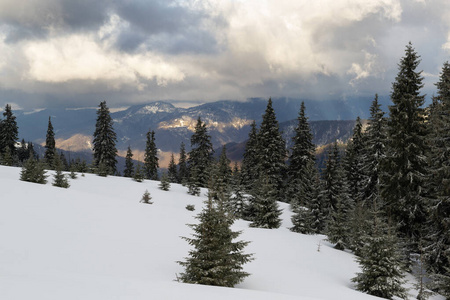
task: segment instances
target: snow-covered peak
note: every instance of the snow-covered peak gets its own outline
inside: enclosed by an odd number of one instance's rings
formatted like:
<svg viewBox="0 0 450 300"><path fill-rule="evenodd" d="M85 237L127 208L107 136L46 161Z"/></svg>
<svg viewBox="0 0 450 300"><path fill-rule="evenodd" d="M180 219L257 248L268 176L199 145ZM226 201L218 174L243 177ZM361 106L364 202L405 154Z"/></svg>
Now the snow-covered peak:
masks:
<svg viewBox="0 0 450 300"><path fill-rule="evenodd" d="M161 102L157 101L159 102L154 102L144 106L139 109L136 113L139 114L154 114L163 112L167 113L171 113L172 112L176 109L172 104L164 102Z"/></svg>

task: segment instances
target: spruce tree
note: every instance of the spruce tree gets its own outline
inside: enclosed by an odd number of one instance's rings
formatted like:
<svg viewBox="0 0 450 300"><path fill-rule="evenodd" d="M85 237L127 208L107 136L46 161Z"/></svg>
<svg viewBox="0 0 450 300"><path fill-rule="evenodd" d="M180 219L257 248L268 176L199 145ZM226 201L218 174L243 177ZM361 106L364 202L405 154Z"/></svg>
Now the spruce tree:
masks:
<svg viewBox="0 0 450 300"><path fill-rule="evenodd" d="M20 148L17 149L18 153L18 159L21 164L23 164L29 157L29 153L27 148L27 144L24 139L22 139L20 145L21 143Z"/></svg>
<svg viewBox="0 0 450 300"><path fill-rule="evenodd" d="M22 168L20 176L20 180L25 181L42 184L44 184L47 182L46 177L47 179L46 171L45 171L43 163L35 160L34 157L30 157L25 163L23 167Z"/></svg>
<svg viewBox="0 0 450 300"><path fill-rule="evenodd" d="M149 190L146 190L143 195L140 202L141 203L149 204L153 204L153 202L151 200L152 198L149 192L147 191Z"/></svg>
<svg viewBox="0 0 450 300"><path fill-rule="evenodd" d="M208 183L210 175L210 169L213 162L212 156L214 152L212 143L209 135L207 131L206 124L202 122L200 117L199 117L196 124L194 133L191 137L191 150L189 153L189 158L188 162L190 175L190 181L192 181L193 172L196 176L195 181L202 187L206 187Z"/></svg>
<svg viewBox="0 0 450 300"><path fill-rule="evenodd" d="M53 160L52 162L55 169L55 172L53 177L54 179L52 185L57 187L68 188L70 185L65 175L65 174L62 173L63 169L63 164L58 154L55 149L54 152Z"/></svg>
<svg viewBox="0 0 450 300"><path fill-rule="evenodd" d="M134 164L132 159L133 155L131 148L128 145L125 162L124 177L129 177L129 178L133 177L134 173Z"/></svg>
<svg viewBox="0 0 450 300"><path fill-rule="evenodd" d="M277 191L274 185L270 183L268 175L261 175L256 183L258 187L251 193L250 202L252 206L251 209L254 213L252 220L251 227L265 228L271 229L275 228L279 228L281 224L280 216L282 212L279 208L277 201Z"/></svg>
<svg viewBox="0 0 450 300"><path fill-rule="evenodd" d="M54 163L56 151L55 140L55 135L53 129L53 127L51 121L51 117L49 117L48 123L48 127L46 137L45 150L46 148L44 155L44 160L48 167L48 168L52 169L56 168Z"/></svg>
<svg viewBox="0 0 450 300"><path fill-rule="evenodd" d="M168 173L169 181L172 183L178 183L178 173L177 166L175 162L174 154L172 153L171 152L171 157L168 168Z"/></svg>
<svg viewBox="0 0 450 300"><path fill-rule="evenodd" d="M181 273L178 279L185 283L191 283L217 286L232 287L244 280L249 274L243 270L243 264L247 263L252 260L251 254L244 254L243 250L248 243L244 241L233 241L239 236L240 232L235 232L230 229L233 219L228 216L226 211L223 206L213 201L211 196L208 199L202 212L196 217L200 222L197 224L188 225L195 231L192 238L183 237L193 248L184 262L177 262L186 269Z"/></svg>
<svg viewBox="0 0 450 300"><path fill-rule="evenodd" d="M159 186L160 189L164 191L168 191L170 188L170 183L169 178L166 172L162 172L164 173L162 174Z"/></svg>
<svg viewBox="0 0 450 300"><path fill-rule="evenodd" d="M114 175L116 172L116 166L117 162L116 157L117 153L116 144L117 141L116 134L113 127L113 121L110 115L109 109L106 104L106 101L101 102L97 111L97 116L96 125L93 142L94 164L95 167L105 169L107 175Z"/></svg>
<svg viewBox="0 0 450 300"><path fill-rule="evenodd" d="M292 196L295 197L291 201L294 213L291 219L293 224L292 231L305 234L315 234L319 233L320 228L319 224L324 222L320 214L320 208L316 206L319 202L319 177L317 170L313 161L309 161L301 170L299 175L304 179L298 182L298 186L294 188L298 191Z"/></svg>
<svg viewBox="0 0 450 300"><path fill-rule="evenodd" d="M2 155L8 150L5 148L9 148L9 152L12 158L16 157L17 151L15 145L18 139L18 128L16 118L13 113L10 105L7 104L3 113L4 119L0 121L0 154Z"/></svg>
<svg viewBox="0 0 450 300"><path fill-rule="evenodd" d="M226 148L225 144L222 148L221 154L219 160L212 173L212 186L210 187L210 191L212 194L213 199L218 199L217 193L223 193L229 195L231 187L232 179L232 171L230 165L230 161L226 154Z"/></svg>
<svg viewBox="0 0 450 300"><path fill-rule="evenodd" d="M241 181L243 185L245 191L250 192L254 186L254 182L259 178L259 174L258 165L259 167L258 158L258 154L259 150L258 145L258 134L255 121L252 121L251 128L249 134L248 139L245 146L245 151L243 155L243 160L241 170Z"/></svg>
<svg viewBox="0 0 450 300"><path fill-rule="evenodd" d="M157 149L155 141L155 132L149 130L147 133L146 138L147 136L144 158L144 168L145 176L147 179L154 180L158 180L158 170L159 166L157 154Z"/></svg>
<svg viewBox="0 0 450 300"><path fill-rule="evenodd" d="M443 66L439 79L437 83L438 92L431 110L431 116L429 121L430 133L429 144L433 146L429 154L430 168L430 176L428 180L429 193L432 194L432 198L430 208L429 228L427 233L425 258L429 269L437 280L436 284L439 291L450 299L450 204L450 94L450 65L447 61Z"/></svg>
<svg viewBox="0 0 450 300"><path fill-rule="evenodd" d="M144 179L144 173L143 171L140 163L137 163L135 167L133 178L134 181L138 182L142 182Z"/></svg>
<svg viewBox="0 0 450 300"><path fill-rule="evenodd" d="M426 189L427 166L426 153L426 130L424 116L424 111L421 107L424 102L424 96L420 94L420 90L423 86L423 78L420 72L416 71L420 61L420 57L409 43L406 47L405 55L400 61L398 74L392 88L391 98L393 105L389 106L390 114L387 127L388 137L386 156L382 163L381 184L381 192L389 219L398 224L401 237L406 239L409 244L408 249L412 250L417 249L418 241L423 233L423 226L426 220L427 202L425 193Z"/></svg>
<svg viewBox="0 0 450 300"><path fill-rule="evenodd" d="M286 145L279 129L279 125L275 115L275 112L273 108L271 99L269 99L267 107L265 111L258 136L258 152L257 154L260 172L264 172L266 175L270 185L272 185L277 192L276 197L276 201L284 201L284 195L283 176L286 170L285 160L286 158Z"/></svg>
<svg viewBox="0 0 450 300"><path fill-rule="evenodd" d="M294 198L299 191L298 188L302 187L302 182L309 179L304 178L305 174L304 169L307 165L315 162L315 146L312 141L313 138L305 112L305 107L304 102L302 102L298 118L297 119L297 125L295 129L295 134L293 138L293 145L291 149L291 154L289 158L288 175L288 182L286 198L290 201Z"/></svg>
<svg viewBox="0 0 450 300"><path fill-rule="evenodd" d="M347 179L342 165L337 161L337 166L334 175L336 177L331 180L333 185L331 189L334 200L334 204L331 208L327 226L327 232L328 240L335 245L335 249L343 250L350 247L353 243L351 239L351 230L350 225L351 217L351 213L353 209L353 202L348 192L348 188Z"/></svg>
<svg viewBox="0 0 450 300"><path fill-rule="evenodd" d="M398 248L398 243L393 228L389 228L387 220L383 216L377 206L377 202L375 200L371 212L371 217L365 222L369 222L366 227L372 229L363 237L364 245L357 260L361 267L361 271L352 281L356 283L356 289L371 295L392 300L394 296L407 300L407 295L406 290L401 286L405 283L402 268L402 260Z"/></svg>
<svg viewBox="0 0 450 300"><path fill-rule="evenodd" d="M185 148L185 144L182 142L180 146L180 156L178 164L178 183L180 183L184 185L187 183L189 175L188 172L187 161L187 157Z"/></svg>
<svg viewBox="0 0 450 300"><path fill-rule="evenodd" d="M232 195L230 198L230 210L235 218L243 218L245 209L246 201L246 197L245 197L242 185L240 183L233 185Z"/></svg>

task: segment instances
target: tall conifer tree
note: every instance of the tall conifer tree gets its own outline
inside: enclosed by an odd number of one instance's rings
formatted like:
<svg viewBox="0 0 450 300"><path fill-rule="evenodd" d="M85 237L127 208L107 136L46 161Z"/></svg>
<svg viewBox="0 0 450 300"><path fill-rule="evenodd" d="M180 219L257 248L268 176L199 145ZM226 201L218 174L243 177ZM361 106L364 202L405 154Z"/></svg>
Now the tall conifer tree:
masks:
<svg viewBox="0 0 450 300"><path fill-rule="evenodd" d="M171 157L168 168L168 177L170 182L173 183L177 183L178 181L178 173L177 166L175 162L174 154L172 153L171 152Z"/></svg>
<svg viewBox="0 0 450 300"><path fill-rule="evenodd" d="M0 121L0 154L4 154L6 152L6 148L9 148L9 152L11 157L15 159L17 152L15 145L18 139L18 128L16 118L13 113L10 105L7 104L3 113L4 119Z"/></svg>
<svg viewBox="0 0 450 300"><path fill-rule="evenodd" d="M258 146L258 134L255 120L254 122L253 120L249 134L248 139L245 146L245 151L243 156L243 160L241 170L241 181L245 190L248 192L253 189L253 184L259 176L258 165L259 167L258 156L259 149Z"/></svg>
<svg viewBox="0 0 450 300"><path fill-rule="evenodd" d="M134 164L132 159L133 155L131 148L128 145L125 162L124 177L133 177L134 171Z"/></svg>
<svg viewBox="0 0 450 300"><path fill-rule="evenodd" d="M436 85L438 90L431 112L431 116L429 121L430 131L430 140L429 144L433 146L430 153L430 174L428 186L432 195L432 204L430 207L430 226L426 243L426 253L427 263L431 272L439 275L435 276L439 291L450 300L450 189L450 81L450 65L447 61L443 66L439 79Z"/></svg>
<svg viewBox="0 0 450 300"><path fill-rule="evenodd" d="M55 139L55 135L53 129L53 127L51 121L51 117L49 117L48 123L48 127L46 136L45 151L44 158L45 162L50 169L52 169L55 167L54 163L56 150Z"/></svg>
<svg viewBox="0 0 450 300"><path fill-rule="evenodd" d="M144 158L144 165L145 177L148 179L154 180L158 180L158 168L159 166L157 154L157 149L155 141L155 132L150 130L147 133L146 138L147 136Z"/></svg>
<svg viewBox="0 0 450 300"><path fill-rule="evenodd" d="M180 146L180 156L178 164L178 183L185 184L187 181L189 176L188 172L187 161L187 157L185 148L185 144L182 142Z"/></svg>
<svg viewBox="0 0 450 300"><path fill-rule="evenodd" d="M105 168L108 175L112 175L116 173L116 167L117 161L116 157L117 153L116 145L117 139L116 134L113 127L113 121L110 115L109 109L106 104L106 101L101 102L97 111L97 115L96 126L94 134L93 144L94 144L93 150L94 154L94 166L98 168Z"/></svg>
<svg viewBox="0 0 450 300"><path fill-rule="evenodd" d="M401 237L406 239L410 250L416 248L423 232L423 225L426 220L426 212L427 208L425 196L427 167L426 152L426 132L424 116L424 111L421 107L424 102L424 96L419 94L423 84L423 78L420 71L416 70L420 62L420 58L410 43L406 46L405 55L398 64L399 71L392 87L391 99L394 105L389 106L390 114L387 127L388 139L386 157L383 161L383 166L381 192L389 219L398 224Z"/></svg>
<svg viewBox="0 0 450 300"><path fill-rule="evenodd" d="M269 99L263 118L258 136L258 154L257 154L260 172L265 174L267 177L268 183L274 187L277 191L276 200L280 201L284 201L284 192L283 179L286 169L285 158L286 160L286 145L279 129L279 125L272 104L272 100Z"/></svg>
<svg viewBox="0 0 450 300"><path fill-rule="evenodd" d="M210 175L210 169L213 162L213 158L212 156L214 152L212 142L205 123L201 121L201 118L199 117L196 125L194 133L191 137L191 150L189 153L189 157L188 161L189 169L191 180L192 178L192 174L195 173L196 180L201 187L206 187L208 183Z"/></svg>

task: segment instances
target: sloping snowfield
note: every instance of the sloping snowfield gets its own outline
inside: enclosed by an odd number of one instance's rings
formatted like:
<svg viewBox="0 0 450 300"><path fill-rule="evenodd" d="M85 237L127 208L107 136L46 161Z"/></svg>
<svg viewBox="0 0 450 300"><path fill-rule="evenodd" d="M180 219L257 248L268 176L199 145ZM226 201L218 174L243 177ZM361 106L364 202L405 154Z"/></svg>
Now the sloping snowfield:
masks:
<svg viewBox="0 0 450 300"><path fill-rule="evenodd" d="M158 189L159 182L149 181L138 183L128 178L112 177L105 178L90 174L70 181L71 186L68 190L51 186L53 178L49 177L46 186L19 181L20 168L0 166L0 300L41 300L188 299L278 299L376 299L365 294L355 291L350 280L359 269L352 254L336 250L320 236L309 236L290 232L290 213L287 204L279 204L284 209L282 227L275 230L248 228L248 222L239 220L233 225L235 230L243 230L240 239L252 242L245 249L245 253L254 253L255 260L244 266L245 270L252 274L241 284L234 288L224 288L178 283L175 276L184 269L175 262L183 259L188 255L189 245L179 236L190 236L192 231L186 224L196 222L195 216L200 212L205 197L206 189L201 197L189 196L185 187L173 184L168 192ZM138 203L146 189L151 193L153 205ZM192 212L185 209L187 204L195 205L196 210ZM411 299L415 298L416 292L410 289Z"/></svg>

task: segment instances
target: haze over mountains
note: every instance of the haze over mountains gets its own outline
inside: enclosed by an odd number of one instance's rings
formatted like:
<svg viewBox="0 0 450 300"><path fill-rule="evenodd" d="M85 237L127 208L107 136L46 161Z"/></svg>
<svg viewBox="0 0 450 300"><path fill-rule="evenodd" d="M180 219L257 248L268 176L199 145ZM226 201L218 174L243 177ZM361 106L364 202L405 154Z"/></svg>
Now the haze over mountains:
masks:
<svg viewBox="0 0 450 300"><path fill-rule="evenodd" d="M123 155L128 146L132 147L136 159L141 159L141 152L145 147L146 132L154 129L157 146L161 150L162 161L171 152L178 153L181 141L185 143L187 149L190 149L190 138L198 117L207 123L214 147L218 148L222 145L231 143L229 151L232 160L239 160L242 153L243 143L247 139L250 125L254 119L259 124L267 104L267 99L253 98L245 102L231 101L220 101L187 108L176 107L168 102L160 101L128 107L127 109L111 113L118 140L117 147L119 151L119 155ZM87 151L91 149L92 135L95 127L96 109L43 109L32 112L16 111L20 138L40 144L44 142L49 117L50 115L55 132L57 147L69 151ZM356 117L368 118L370 104L373 99L353 99L346 101L305 101L307 114L311 123L311 129L314 135L314 141L318 146L330 143L337 139L344 141L350 137ZM301 103L299 99L278 98L274 99L274 108L285 138L289 145Z"/></svg>

